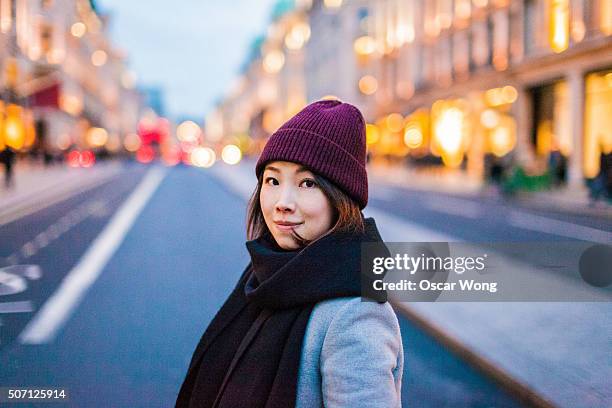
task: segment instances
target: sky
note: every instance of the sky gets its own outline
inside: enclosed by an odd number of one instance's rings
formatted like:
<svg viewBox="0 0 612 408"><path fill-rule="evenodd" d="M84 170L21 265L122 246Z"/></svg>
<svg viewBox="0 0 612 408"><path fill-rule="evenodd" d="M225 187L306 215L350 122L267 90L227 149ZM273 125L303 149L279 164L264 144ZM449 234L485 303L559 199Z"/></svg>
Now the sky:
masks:
<svg viewBox="0 0 612 408"><path fill-rule="evenodd" d="M214 107L215 101L222 97L229 89L247 55L250 44L254 37L265 32L274 0L150 0L146 2L119 0L97 0L96 5L101 11L111 15L110 32L113 45L128 54L128 67L136 73L139 83L148 86L160 86L164 91L166 114L173 118L188 117L203 120L205 115Z"/></svg>

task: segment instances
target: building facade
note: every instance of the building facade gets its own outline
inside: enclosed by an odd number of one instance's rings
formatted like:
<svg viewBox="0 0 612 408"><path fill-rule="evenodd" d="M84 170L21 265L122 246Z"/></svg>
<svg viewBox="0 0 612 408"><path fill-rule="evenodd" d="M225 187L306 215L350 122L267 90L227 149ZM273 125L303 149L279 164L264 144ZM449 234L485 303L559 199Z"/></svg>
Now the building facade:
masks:
<svg viewBox="0 0 612 408"><path fill-rule="evenodd" d="M47 151L58 153L72 147L117 152L122 150L125 136L136 131L143 104L141 97L135 86L136 77L127 68L124 54L111 44L107 31L108 18L98 11L93 2L86 0L0 0L1 64L4 73L2 85L4 102L18 104L33 115L39 146Z"/></svg>
<svg viewBox="0 0 612 408"><path fill-rule="evenodd" d="M248 68L229 97L224 99L215 113L218 138L232 136L234 123L242 124L239 131L262 140L301 106L320 98L333 97L355 104L363 111L368 123L368 145L372 157L401 160L409 165L460 173L478 182L489 177L493 165L520 167L527 175L550 173L559 185L580 188L599 172L599 155L612 149L612 2L604 0L313 0L297 1L289 8L283 0L283 15L272 20L269 31L256 45L248 60ZM296 20L308 34L297 51L286 46Z"/></svg>

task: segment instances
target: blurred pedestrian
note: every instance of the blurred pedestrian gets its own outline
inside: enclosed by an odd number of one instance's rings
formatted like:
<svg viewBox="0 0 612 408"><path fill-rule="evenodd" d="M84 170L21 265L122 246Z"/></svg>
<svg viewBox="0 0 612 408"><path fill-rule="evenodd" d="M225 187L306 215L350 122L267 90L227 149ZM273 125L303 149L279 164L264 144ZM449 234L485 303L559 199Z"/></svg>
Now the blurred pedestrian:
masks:
<svg viewBox="0 0 612 408"><path fill-rule="evenodd" d="M370 278L361 269L361 244L365 242L382 242L374 220L363 216L361 210L367 205L368 191L365 163L365 122L357 107L338 101L326 100L310 104L286 123L271 136L255 167L258 183L248 207L246 244L251 260L233 291L204 333L194 353L176 402L176 407L330 407L401 406L400 394L403 365L402 342L397 318L384 293L362 294L361 280ZM362 295L377 302L361 302Z"/></svg>
<svg viewBox="0 0 612 408"><path fill-rule="evenodd" d="M4 184L6 189L10 189L14 185L13 176L13 167L15 159L15 153L12 149L7 146L0 154L0 159L4 166Z"/></svg>
<svg viewBox="0 0 612 408"><path fill-rule="evenodd" d="M603 143L600 145L599 168L599 172L595 178L591 179L589 184L590 190L591 205L595 205L600 199L608 200L612 200L612 149L606 152L606 147Z"/></svg>
<svg viewBox="0 0 612 408"><path fill-rule="evenodd" d="M551 177L552 182L553 186L557 187L565 183L566 179L567 167L567 159L562 153L556 141L553 140L551 150L549 154L548 163L548 170Z"/></svg>

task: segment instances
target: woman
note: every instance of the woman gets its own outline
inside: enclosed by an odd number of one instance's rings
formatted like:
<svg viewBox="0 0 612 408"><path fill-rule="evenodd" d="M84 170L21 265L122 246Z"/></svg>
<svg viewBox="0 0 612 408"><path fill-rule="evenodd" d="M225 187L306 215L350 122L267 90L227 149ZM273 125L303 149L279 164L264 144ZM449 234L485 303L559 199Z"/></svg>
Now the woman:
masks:
<svg viewBox="0 0 612 408"><path fill-rule="evenodd" d="M382 242L373 219L364 219L361 210L366 206L368 196L364 118L355 106L337 101L325 100L307 106L272 135L256 165L258 184L249 204L247 224L248 246L251 260L234 290L206 330L196 349L176 402L176 407L401 407L400 393L403 364L402 342L397 318L384 293L362 292L373 278L361 269L361 244L369 242ZM362 295L374 301L362 301Z"/></svg>

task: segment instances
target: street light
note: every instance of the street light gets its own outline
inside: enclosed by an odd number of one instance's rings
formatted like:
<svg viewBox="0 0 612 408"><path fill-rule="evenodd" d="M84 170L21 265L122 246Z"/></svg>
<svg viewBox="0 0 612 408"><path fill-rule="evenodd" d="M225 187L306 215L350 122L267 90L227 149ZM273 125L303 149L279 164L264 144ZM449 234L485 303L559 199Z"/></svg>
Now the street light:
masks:
<svg viewBox="0 0 612 408"><path fill-rule="evenodd" d="M80 22L75 22L71 27L71 34L75 37L79 38L83 36L86 32L86 26L84 23Z"/></svg>

